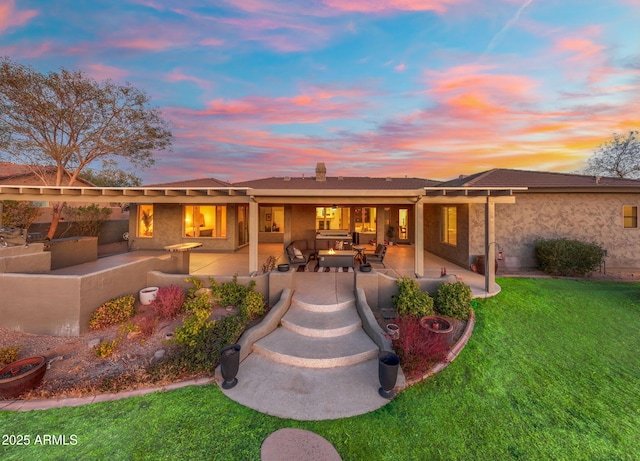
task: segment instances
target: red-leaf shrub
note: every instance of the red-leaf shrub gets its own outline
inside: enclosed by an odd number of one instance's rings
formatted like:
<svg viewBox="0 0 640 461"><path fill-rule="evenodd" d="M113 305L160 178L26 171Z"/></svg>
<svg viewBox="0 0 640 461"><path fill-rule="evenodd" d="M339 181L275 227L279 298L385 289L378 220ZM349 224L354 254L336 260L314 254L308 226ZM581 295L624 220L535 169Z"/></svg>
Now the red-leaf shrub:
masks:
<svg viewBox="0 0 640 461"><path fill-rule="evenodd" d="M145 314L134 320L134 325L136 325L144 337L148 337L152 335L154 331L157 320L155 315L149 312Z"/></svg>
<svg viewBox="0 0 640 461"><path fill-rule="evenodd" d="M396 322L400 330L399 338L393 341L393 346L400 359L403 370L409 376L424 375L429 368L434 364L444 360L448 351L447 345L432 336L428 335L426 330L420 324L420 319L411 315L401 315Z"/></svg>
<svg viewBox="0 0 640 461"><path fill-rule="evenodd" d="M155 298L150 305L150 306L161 319L174 319L179 314L186 299L185 294L180 286L172 285L164 287L160 287Z"/></svg>

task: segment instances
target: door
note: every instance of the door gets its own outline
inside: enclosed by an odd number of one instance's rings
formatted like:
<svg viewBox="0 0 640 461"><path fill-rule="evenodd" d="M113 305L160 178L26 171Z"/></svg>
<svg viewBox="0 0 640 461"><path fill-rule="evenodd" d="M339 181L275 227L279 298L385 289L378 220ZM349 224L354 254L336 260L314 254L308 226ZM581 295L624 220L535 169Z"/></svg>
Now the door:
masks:
<svg viewBox="0 0 640 461"><path fill-rule="evenodd" d="M399 218L398 222L399 226L398 233L398 240L401 242L409 242L409 234L408 230L409 222L409 209L405 208L399 208Z"/></svg>

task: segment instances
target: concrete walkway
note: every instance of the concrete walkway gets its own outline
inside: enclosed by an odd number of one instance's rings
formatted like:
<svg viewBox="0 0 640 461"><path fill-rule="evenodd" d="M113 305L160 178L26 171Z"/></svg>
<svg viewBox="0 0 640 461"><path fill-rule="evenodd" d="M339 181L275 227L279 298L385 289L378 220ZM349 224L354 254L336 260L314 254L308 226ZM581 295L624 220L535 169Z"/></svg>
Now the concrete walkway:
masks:
<svg viewBox="0 0 640 461"><path fill-rule="evenodd" d="M280 327L254 344L252 352L240 363L237 386L223 391L232 400L261 412L279 417L300 420L325 420L349 417L371 412L390 402L379 396L378 363L379 349L364 331L355 307L354 274L341 272L322 273L294 273L294 290L291 307L282 318ZM398 386L404 387L404 376L399 372Z"/></svg>

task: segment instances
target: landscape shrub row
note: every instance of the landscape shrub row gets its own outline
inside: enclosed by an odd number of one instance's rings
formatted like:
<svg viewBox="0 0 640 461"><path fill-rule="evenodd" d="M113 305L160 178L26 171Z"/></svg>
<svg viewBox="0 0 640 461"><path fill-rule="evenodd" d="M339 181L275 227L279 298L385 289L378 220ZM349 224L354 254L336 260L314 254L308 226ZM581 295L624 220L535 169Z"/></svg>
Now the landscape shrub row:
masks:
<svg viewBox="0 0 640 461"><path fill-rule="evenodd" d="M590 275L599 268L605 255L605 250L599 245L593 242L589 242L563 238L557 239L540 239L536 241L535 250L538 268L544 272L552 275L577 277Z"/></svg>

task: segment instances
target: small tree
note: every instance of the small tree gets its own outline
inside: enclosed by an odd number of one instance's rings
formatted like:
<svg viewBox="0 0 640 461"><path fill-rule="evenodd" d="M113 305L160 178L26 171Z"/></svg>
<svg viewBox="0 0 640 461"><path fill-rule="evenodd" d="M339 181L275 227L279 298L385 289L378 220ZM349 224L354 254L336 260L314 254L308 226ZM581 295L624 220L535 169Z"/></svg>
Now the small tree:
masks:
<svg viewBox="0 0 640 461"><path fill-rule="evenodd" d="M23 201L14 201L9 200L1 202L2 206L2 216L0 216L0 227L4 226L11 227L17 227L23 229L28 229L39 216L41 212L40 208L31 202Z"/></svg>
<svg viewBox="0 0 640 461"><path fill-rule="evenodd" d="M96 204L91 204L93 205L74 207L65 207L64 212L67 219L72 222L76 233L81 236L99 236L102 224L108 219L111 213L111 209L108 207L100 207Z"/></svg>
<svg viewBox="0 0 640 461"><path fill-rule="evenodd" d="M589 174L607 176L612 176L622 178L636 178L640 177L640 140L638 136L638 131L632 131L625 135L621 135L614 133L611 139L600 145L588 161L588 165L584 172Z"/></svg>
<svg viewBox="0 0 640 461"><path fill-rule="evenodd" d="M150 107L150 100L146 94L128 84L117 84L109 80L97 82L81 72L62 69L58 72L43 74L30 67L19 64L6 57L0 59L0 156L8 157L11 161L30 166L34 174L42 180L44 185L73 185L86 167L97 162L126 161L137 167L149 167L154 163L153 152L171 147L172 136L159 110ZM60 218L64 203L54 203L48 237L52 239ZM43 173L45 166L55 167L55 179L51 182Z"/></svg>

